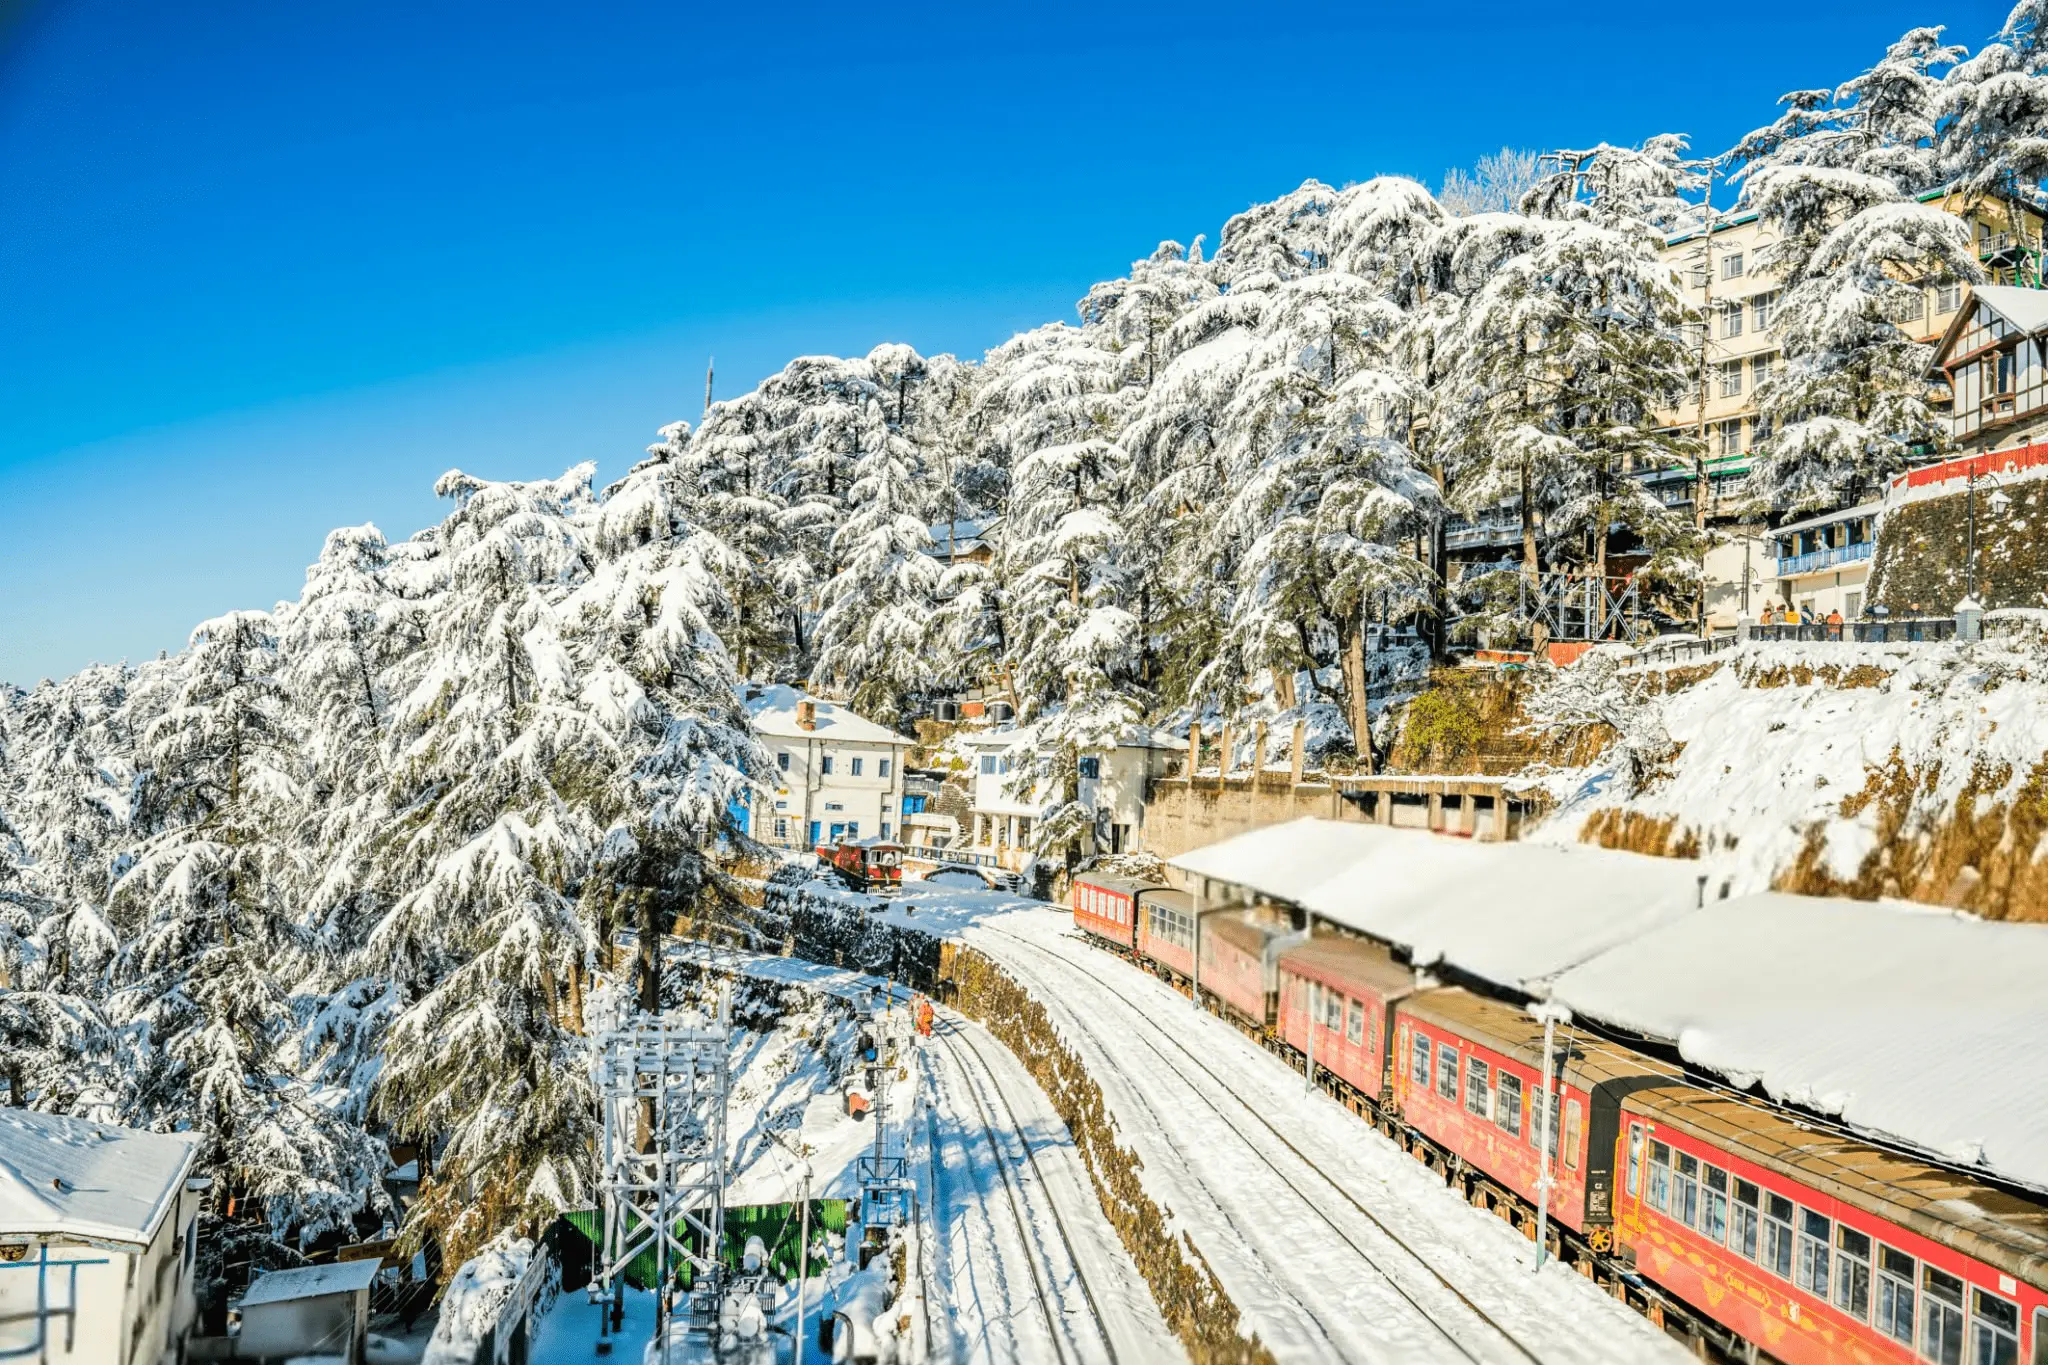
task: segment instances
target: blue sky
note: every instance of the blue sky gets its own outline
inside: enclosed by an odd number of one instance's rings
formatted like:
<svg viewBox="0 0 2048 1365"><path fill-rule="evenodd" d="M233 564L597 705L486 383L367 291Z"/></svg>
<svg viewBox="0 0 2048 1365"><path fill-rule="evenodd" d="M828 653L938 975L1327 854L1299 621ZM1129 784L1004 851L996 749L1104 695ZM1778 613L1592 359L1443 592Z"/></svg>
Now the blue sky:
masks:
<svg viewBox="0 0 2048 1365"><path fill-rule="evenodd" d="M1427 180L1505 144L1539 149L1684 131L1714 151L1771 117L1779 93L1853 75L1909 24L1937 22L1974 47L2003 19L2001 4L1582 4L1547 19L1536 6L1208 5L647 5L150 3L123 0L0 0L0 678L19 682L172 648L205 616L293 596L328 527L373 519L395 538L437 519L432 480L450 466L499 477L545 476L585 458L621 472L665 421L698 415L707 354L729 396L803 352L858 353L885 339L973 356L1023 327L1072 315L1073 300L1166 237L1214 236L1227 215L1313 176L1338 185L1388 171Z"/></svg>

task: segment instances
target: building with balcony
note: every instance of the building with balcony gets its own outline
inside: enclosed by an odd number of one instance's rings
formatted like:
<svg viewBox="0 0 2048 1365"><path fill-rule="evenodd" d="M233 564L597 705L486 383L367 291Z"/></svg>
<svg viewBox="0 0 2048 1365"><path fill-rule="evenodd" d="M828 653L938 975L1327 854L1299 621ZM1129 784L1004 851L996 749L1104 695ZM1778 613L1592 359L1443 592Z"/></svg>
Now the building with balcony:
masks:
<svg viewBox="0 0 2048 1365"><path fill-rule="evenodd" d="M1981 454L2005 447L2024 446L2048 431L2048 290L1986 284L1971 292L1967 307L1957 313L1939 340L1929 375L1951 394L1948 421L1950 438L1967 454Z"/></svg>
<svg viewBox="0 0 2048 1365"><path fill-rule="evenodd" d="M1770 606L1796 606L1803 617L1823 620L1836 611L1846 620L1855 620L1863 611L1881 504L1873 502L1788 524L1768 533L1776 549L1774 574L1776 585Z"/></svg>
<svg viewBox="0 0 2048 1365"><path fill-rule="evenodd" d="M860 716L842 703L817 698L789 686L748 685L746 704L756 732L774 761L772 795L756 798L746 820L752 837L769 846L795 851L846 838L901 838L905 757L916 741Z"/></svg>

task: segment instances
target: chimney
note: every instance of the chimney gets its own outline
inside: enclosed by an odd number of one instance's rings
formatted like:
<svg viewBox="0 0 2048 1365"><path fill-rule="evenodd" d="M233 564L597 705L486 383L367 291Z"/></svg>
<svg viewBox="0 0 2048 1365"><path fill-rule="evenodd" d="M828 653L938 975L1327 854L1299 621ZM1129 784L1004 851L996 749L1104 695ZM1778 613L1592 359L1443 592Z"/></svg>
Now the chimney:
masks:
<svg viewBox="0 0 2048 1365"><path fill-rule="evenodd" d="M806 696L797 702L797 723L800 729L811 731L816 729L816 701Z"/></svg>

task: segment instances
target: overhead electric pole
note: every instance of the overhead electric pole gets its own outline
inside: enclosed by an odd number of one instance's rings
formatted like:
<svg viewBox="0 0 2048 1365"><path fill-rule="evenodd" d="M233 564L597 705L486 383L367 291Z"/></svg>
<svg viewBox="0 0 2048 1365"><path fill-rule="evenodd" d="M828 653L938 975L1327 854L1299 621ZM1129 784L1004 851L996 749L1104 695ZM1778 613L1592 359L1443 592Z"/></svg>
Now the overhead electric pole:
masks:
<svg viewBox="0 0 2048 1365"><path fill-rule="evenodd" d="M704 397L704 415L708 416L708 412L713 400L713 390L715 363L715 356L707 357L707 366Z"/></svg>

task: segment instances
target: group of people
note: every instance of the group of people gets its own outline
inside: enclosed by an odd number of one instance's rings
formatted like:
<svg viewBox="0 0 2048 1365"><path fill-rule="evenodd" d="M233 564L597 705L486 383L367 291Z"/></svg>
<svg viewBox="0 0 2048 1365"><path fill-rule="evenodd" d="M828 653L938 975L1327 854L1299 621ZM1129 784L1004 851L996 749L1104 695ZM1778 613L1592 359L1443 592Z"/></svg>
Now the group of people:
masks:
<svg viewBox="0 0 2048 1365"><path fill-rule="evenodd" d="M1803 616L1796 605L1788 604L1783 609L1770 605L1766 606L1760 619L1761 625L1780 625L1825 624L1831 627L1839 627L1845 623L1840 610L1833 610L1823 619L1811 611Z"/></svg>

